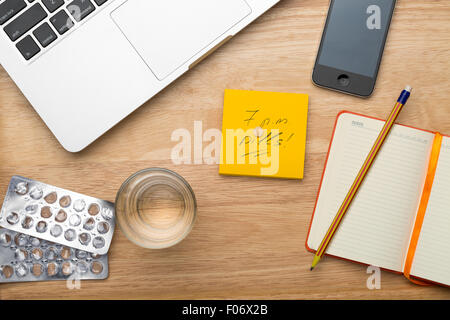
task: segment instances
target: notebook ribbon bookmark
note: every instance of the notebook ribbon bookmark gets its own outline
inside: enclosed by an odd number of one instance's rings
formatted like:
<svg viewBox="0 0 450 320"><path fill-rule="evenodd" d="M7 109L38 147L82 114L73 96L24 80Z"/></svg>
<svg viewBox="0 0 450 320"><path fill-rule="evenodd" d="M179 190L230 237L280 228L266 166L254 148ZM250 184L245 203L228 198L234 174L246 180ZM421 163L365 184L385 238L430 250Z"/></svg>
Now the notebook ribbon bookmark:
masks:
<svg viewBox="0 0 450 320"><path fill-rule="evenodd" d="M409 279L412 282L421 285L429 285L431 284L412 279L410 275L411 269L415 254L419 238L430 196L434 180L442 143L442 134L436 133L433 143L425 182L413 230L409 246L405 263L404 272L405 277Z"/></svg>

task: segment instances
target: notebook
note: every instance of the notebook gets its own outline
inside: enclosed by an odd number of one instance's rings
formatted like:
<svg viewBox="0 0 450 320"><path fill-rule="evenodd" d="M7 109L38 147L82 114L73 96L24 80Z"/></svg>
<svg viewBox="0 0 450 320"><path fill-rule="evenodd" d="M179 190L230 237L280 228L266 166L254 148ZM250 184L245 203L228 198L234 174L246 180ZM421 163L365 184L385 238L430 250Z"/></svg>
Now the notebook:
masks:
<svg viewBox="0 0 450 320"><path fill-rule="evenodd" d="M226 90L224 100L221 162L218 173L225 175L238 175L296 179L302 179L304 172L308 106L308 95L304 94L251 91L240 90Z"/></svg>
<svg viewBox="0 0 450 320"><path fill-rule="evenodd" d="M450 286L450 137L444 136L441 143L437 145L435 138L439 134L402 125L395 125L387 139L327 250L327 254L338 257L400 273L409 272L411 279L422 280ZM381 129L385 121L347 112L343 112L338 115L306 243L307 249L312 252L316 251ZM428 201L423 208L423 223L417 218L420 205L424 197L424 186L432 183ZM412 251L413 233L418 235L416 247L409 267L406 271L407 253ZM434 176L428 172L432 152L439 155Z"/></svg>

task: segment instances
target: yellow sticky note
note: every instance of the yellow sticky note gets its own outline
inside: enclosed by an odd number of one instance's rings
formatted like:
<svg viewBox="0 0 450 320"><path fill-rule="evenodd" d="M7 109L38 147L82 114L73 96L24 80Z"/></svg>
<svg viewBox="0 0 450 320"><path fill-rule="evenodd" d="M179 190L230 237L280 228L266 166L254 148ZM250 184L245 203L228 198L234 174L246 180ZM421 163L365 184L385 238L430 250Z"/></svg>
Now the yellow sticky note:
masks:
<svg viewBox="0 0 450 320"><path fill-rule="evenodd" d="M308 95L304 94L265 92L236 90L226 90L225 94L223 114L222 143L219 173L226 175L239 175L297 179L303 179L306 140L308 105Z"/></svg>

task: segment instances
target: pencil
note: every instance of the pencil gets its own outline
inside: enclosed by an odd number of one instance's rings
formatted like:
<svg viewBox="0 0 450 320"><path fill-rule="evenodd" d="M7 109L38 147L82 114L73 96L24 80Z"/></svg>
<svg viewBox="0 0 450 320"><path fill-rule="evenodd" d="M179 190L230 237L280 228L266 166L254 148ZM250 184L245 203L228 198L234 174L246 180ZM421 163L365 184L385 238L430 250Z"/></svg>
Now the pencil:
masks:
<svg viewBox="0 0 450 320"><path fill-rule="evenodd" d="M335 217L315 254L310 271L315 268L325 253L327 248L331 241L348 209L358 190L369 170L381 147L385 141L389 134L399 114L409 98L412 90L411 86L407 86L402 92L386 122L380 133L367 157L353 183L349 191Z"/></svg>

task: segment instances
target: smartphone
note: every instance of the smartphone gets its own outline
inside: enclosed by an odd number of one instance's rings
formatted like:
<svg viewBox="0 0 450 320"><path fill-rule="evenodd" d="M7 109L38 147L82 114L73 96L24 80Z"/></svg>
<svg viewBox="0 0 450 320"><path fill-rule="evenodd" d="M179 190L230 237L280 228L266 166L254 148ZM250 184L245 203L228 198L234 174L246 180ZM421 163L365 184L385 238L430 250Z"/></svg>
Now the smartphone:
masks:
<svg viewBox="0 0 450 320"><path fill-rule="evenodd" d="M319 50L315 64L312 78L314 83L319 86L362 97L367 97L371 95L374 89L395 5L397 0L331 0L330 6Z"/></svg>

